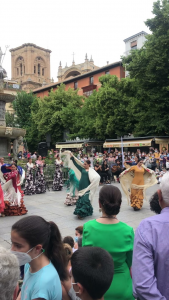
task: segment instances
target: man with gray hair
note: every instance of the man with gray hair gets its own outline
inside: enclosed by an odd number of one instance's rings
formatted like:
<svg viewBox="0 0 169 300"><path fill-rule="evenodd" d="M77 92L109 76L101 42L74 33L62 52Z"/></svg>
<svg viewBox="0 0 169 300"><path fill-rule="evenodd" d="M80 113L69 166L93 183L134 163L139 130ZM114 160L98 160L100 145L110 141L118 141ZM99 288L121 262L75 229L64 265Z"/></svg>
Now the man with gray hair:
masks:
<svg viewBox="0 0 169 300"><path fill-rule="evenodd" d="M3 300L12 300L13 298L15 288L16 288L20 273L19 264L17 257L8 250L2 247L0 247L0 299Z"/></svg>
<svg viewBox="0 0 169 300"><path fill-rule="evenodd" d="M161 181L160 190L158 190L159 202L160 206L162 210L160 214L143 220L138 227L136 231L134 244L133 259L132 267L133 287L133 293L135 298L142 300L169 300L169 171L163 177Z"/></svg>

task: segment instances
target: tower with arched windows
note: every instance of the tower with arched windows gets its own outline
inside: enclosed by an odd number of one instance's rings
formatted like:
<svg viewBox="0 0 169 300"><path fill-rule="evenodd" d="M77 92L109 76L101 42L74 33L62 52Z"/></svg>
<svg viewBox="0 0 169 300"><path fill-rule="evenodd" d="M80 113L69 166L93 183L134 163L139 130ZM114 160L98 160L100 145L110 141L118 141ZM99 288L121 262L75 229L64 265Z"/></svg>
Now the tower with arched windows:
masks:
<svg viewBox="0 0 169 300"><path fill-rule="evenodd" d="M16 80L21 86L24 91L29 91L47 84L51 84L50 75L50 56L51 50L45 49L34 44L30 43L26 43L21 46L14 48L10 50L11 54L11 74L12 80Z"/></svg>

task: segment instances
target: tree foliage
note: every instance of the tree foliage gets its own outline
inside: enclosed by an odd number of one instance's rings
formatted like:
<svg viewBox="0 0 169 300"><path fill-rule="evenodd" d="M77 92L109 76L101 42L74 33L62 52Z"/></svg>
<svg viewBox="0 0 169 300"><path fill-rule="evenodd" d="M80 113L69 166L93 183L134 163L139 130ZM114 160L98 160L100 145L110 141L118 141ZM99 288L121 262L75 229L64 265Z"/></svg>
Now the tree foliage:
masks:
<svg viewBox="0 0 169 300"><path fill-rule="evenodd" d="M138 88L137 91L137 96L138 102L133 109L133 113L138 121L135 126L135 134L146 135L154 134L163 135L169 134L169 113L168 115L169 107L169 16L169 0L165 0L161 1L154 2L153 11L154 16L152 19L148 19L145 23L149 28L153 34L148 35L144 47L139 50L132 51L131 55L122 59L127 69L130 73L130 77L136 80Z"/></svg>
<svg viewBox="0 0 169 300"><path fill-rule="evenodd" d="M37 130L37 127L33 120L32 115L32 111L36 110L37 109L38 111L38 104L36 96L32 93L28 93L24 91L20 91L22 92L18 92L16 96L14 101L12 103L15 114L14 120L15 122L13 127L18 127L26 129L26 134L25 138L29 149L30 151L34 151L37 150L38 144L40 142L41 138ZM5 119L11 120L12 116L7 115Z"/></svg>
<svg viewBox="0 0 169 300"><path fill-rule="evenodd" d="M116 138L117 135L122 136L131 132L132 132L134 121L131 110L132 105L135 101L135 97L136 89L134 81L130 79L123 79L120 81L116 76L108 75L103 75L99 80L102 85L97 93L96 90L90 97L85 99L81 112L77 120L78 124L77 125L78 131L74 130L74 134L73 137L78 136L82 138L104 139L107 138Z"/></svg>
<svg viewBox="0 0 169 300"><path fill-rule="evenodd" d="M5 119L7 128L8 127L18 127L18 125L16 121L16 117L15 114L7 111L5 114Z"/></svg>
<svg viewBox="0 0 169 300"><path fill-rule="evenodd" d="M36 97L34 94L25 92L26 91L20 91L22 92L18 92L16 96L14 101L12 103L13 107L17 117L16 116L16 120L19 125L19 127L26 129L30 127L31 111L31 106L33 102Z"/></svg>
<svg viewBox="0 0 169 300"><path fill-rule="evenodd" d="M32 110L32 114L33 120L37 127L38 132L42 136L47 134L45 133L50 133L52 138L53 146L57 142L63 140L63 134L66 130L71 133L74 125L76 122L76 117L77 113L81 108L83 104L82 97L77 94L77 89L76 91L72 89L65 90L65 85L61 84L56 91L51 91L48 96L46 96L42 99L38 99L38 103L39 107L38 110Z"/></svg>

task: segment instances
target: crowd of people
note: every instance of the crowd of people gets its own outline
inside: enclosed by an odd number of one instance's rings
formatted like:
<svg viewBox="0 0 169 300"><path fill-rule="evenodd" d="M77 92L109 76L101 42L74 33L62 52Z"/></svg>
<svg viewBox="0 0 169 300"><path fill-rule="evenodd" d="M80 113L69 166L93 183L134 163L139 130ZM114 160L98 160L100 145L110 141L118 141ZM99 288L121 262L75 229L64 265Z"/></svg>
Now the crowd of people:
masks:
<svg viewBox="0 0 169 300"><path fill-rule="evenodd" d="M155 299L168 300L169 296L168 281L169 277L168 268L168 255L169 239L167 238L169 226L169 171L163 177L161 181L160 188L150 199L150 209L155 212L155 215L142 221L134 234L133 228L119 220L118 215L120 211L122 202L122 195L118 187L114 185L104 185L99 192L99 207L101 211L101 215L98 219L91 220L75 228L75 237L67 236L62 238L58 227L53 221L49 222L39 216L28 216L21 219L14 223L11 230L11 251L0 248L0 276L1 300L30 300L34 299L57 300L65 300L69 299L76 300L110 300L114 299L125 300L132 300L136 299L145 300ZM21 289L18 286L18 280L21 275L20 270L24 264L23 281Z"/></svg>
<svg viewBox="0 0 169 300"><path fill-rule="evenodd" d="M63 177L62 166L67 167L69 171L69 190L64 203L67 205L76 205L74 213L80 220L93 214L92 200L98 185L110 184L114 181L120 182L124 192L131 206L136 211L142 209L143 201L145 197L145 192L148 187L160 182L163 176L169 168L169 154L166 150L160 153L157 149L151 147L147 153L137 149L136 153L132 152L122 152L116 149L99 153L82 154L81 150L74 153L67 151L60 153L56 153L55 158L55 169L52 187L53 191L61 191L63 188ZM30 152L26 153L28 161L26 165L25 184L23 191L21 189L21 185L24 175L24 170L14 162L10 165L4 163L3 158L0 159L1 171L1 184L8 183L2 187L5 198L5 209L3 201L0 206L1 216L18 215L27 213L23 200L23 195L41 194L46 192L46 184L44 174L44 169L46 165L45 160L35 152L32 156ZM14 193L17 198L13 201ZM16 191L13 193L12 186ZM14 177L16 180L16 184L14 184Z"/></svg>

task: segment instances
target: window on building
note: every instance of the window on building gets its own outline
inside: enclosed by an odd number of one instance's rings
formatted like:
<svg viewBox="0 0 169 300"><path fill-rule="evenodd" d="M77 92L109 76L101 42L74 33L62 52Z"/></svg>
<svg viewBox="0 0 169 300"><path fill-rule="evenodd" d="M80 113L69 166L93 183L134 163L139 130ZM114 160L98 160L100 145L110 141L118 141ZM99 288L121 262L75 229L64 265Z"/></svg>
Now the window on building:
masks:
<svg viewBox="0 0 169 300"><path fill-rule="evenodd" d="M38 75L40 75L40 64L38 64Z"/></svg>
<svg viewBox="0 0 169 300"><path fill-rule="evenodd" d="M132 50L137 49L137 40L136 40L132 42L131 43L131 48Z"/></svg>
<svg viewBox="0 0 169 300"><path fill-rule="evenodd" d="M34 66L34 74L36 74L36 66Z"/></svg>
<svg viewBox="0 0 169 300"><path fill-rule="evenodd" d="M82 94L87 97L89 97L93 92L93 90L85 92Z"/></svg>
<svg viewBox="0 0 169 300"><path fill-rule="evenodd" d="M42 76L44 76L44 68L42 68Z"/></svg>
<svg viewBox="0 0 169 300"><path fill-rule="evenodd" d="M78 82L74 82L74 89L76 90L78 87Z"/></svg>
<svg viewBox="0 0 169 300"><path fill-rule="evenodd" d="M105 72L106 75L110 74L109 70Z"/></svg>
<svg viewBox="0 0 169 300"><path fill-rule="evenodd" d="M94 76L90 77L90 84L93 84L94 80L93 77Z"/></svg>
<svg viewBox="0 0 169 300"><path fill-rule="evenodd" d="M22 64L20 64L20 74L22 77Z"/></svg>
<svg viewBox="0 0 169 300"><path fill-rule="evenodd" d="M19 68L17 68L17 75L19 75Z"/></svg>

